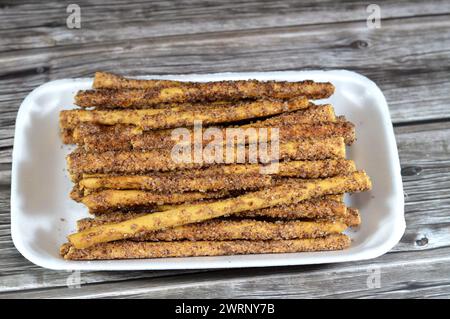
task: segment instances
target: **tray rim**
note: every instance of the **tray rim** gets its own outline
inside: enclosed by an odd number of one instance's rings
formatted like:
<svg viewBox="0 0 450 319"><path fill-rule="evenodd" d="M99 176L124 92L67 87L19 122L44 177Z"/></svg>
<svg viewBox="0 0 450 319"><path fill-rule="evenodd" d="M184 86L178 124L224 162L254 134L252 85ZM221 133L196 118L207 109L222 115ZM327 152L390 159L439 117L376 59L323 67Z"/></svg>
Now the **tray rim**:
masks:
<svg viewBox="0 0 450 319"><path fill-rule="evenodd" d="M168 266L155 265L151 262L158 259L143 259L139 261L149 261L145 263L127 264L128 260L92 261L68 261L62 260L56 265L50 261L35 258L24 245L20 237L15 216L17 188L17 165L14 160L17 156L16 137L21 128L18 124L26 111L28 102L49 86L91 81L92 83L92 78L57 79L44 83L30 92L22 102L17 113L14 137L14 143L12 155L11 184L11 236L16 249L28 260L38 266L54 270L81 270L86 271L99 270L106 271L129 270L156 270L241 268L321 264L366 260L375 258L386 253L398 243L403 235L406 228L406 223L404 217L404 196L399 197L395 203L396 209L395 232L381 245L371 248L369 252L364 251L356 252L351 255L330 254L330 252L319 252L311 254L319 254L328 253L326 257L317 256L315 262L312 257L305 260L300 258L294 259L279 258L289 254L273 254L239 255L235 256L251 256L272 255L276 257L264 261L252 260L234 261L208 260L205 267L198 267L203 262L193 263L172 263ZM281 76L297 75L303 73L316 74L337 73L342 77L363 83L364 86L370 85L370 89L377 94L382 104L380 108L384 119L389 120L390 124L388 135L389 148L392 153L394 162L390 165L397 168L391 177L395 191L403 194L403 185L400 170L400 163L396 141L388 106L385 98L379 87L372 81L366 77L356 72L345 70L300 70L296 71L233 72L196 74L147 75L134 77L141 78L177 79L181 80L193 77L211 77L224 80L235 78L245 78L260 77L266 75L270 78ZM203 258L214 259L233 256L216 256L212 257L185 257L182 259ZM212 81L217 79L203 80ZM177 257L172 259L181 259Z"/></svg>

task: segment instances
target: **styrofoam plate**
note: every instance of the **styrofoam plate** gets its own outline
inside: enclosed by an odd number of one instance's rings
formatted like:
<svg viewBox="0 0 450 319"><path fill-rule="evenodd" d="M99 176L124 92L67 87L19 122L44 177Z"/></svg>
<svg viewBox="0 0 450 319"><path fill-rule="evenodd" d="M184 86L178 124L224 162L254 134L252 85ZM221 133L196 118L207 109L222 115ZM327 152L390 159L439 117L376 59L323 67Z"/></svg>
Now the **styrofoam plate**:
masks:
<svg viewBox="0 0 450 319"><path fill-rule="evenodd" d="M72 185L67 174L65 158L71 147L63 146L59 136L58 115L60 110L74 108L74 95L78 90L91 88L93 79L68 79L49 82L37 88L28 95L21 105L17 116L13 156L11 202L11 227L13 240L18 250L30 261L40 266L53 269L80 270L188 269L272 266L329 263L360 260L374 258L387 252L399 241L405 229L403 192L399 161L393 129L386 100L377 85L365 77L354 72L340 71L320 71L204 74L198 75L151 76L147 78L203 81L248 79L297 81L307 79L332 82L336 87L336 92L330 99L322 100L334 104L337 115L343 115L356 124L357 141L348 149L348 158L353 159L359 169L365 169L374 182L372 191L345 197L350 206L359 207L362 217L362 225L357 229L348 232L352 239L351 248L341 251L304 253L243 255L231 256L175 258L107 261L66 261L59 256L59 246L66 241L66 236L75 231L76 220L88 216L87 208L68 198Z"/></svg>

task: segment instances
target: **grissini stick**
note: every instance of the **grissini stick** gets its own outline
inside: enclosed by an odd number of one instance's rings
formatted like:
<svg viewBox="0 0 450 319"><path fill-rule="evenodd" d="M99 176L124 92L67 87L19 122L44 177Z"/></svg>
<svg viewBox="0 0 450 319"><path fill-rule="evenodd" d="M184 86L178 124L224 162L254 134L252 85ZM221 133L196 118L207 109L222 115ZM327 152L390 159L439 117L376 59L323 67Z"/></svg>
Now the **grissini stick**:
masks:
<svg viewBox="0 0 450 319"><path fill-rule="evenodd" d="M298 82L246 80L232 81L208 82L204 83L196 82L187 82L156 80L136 80L119 78L103 81L107 76L103 74L94 81L94 86L97 90L79 91L75 98L76 104L82 107L98 106L113 107L142 107L167 103L178 103L202 101L230 101L265 97L269 98L286 99L300 96L304 96L310 99L320 99L330 97L334 92L334 86L328 82L321 83L309 80Z"/></svg>
<svg viewBox="0 0 450 319"><path fill-rule="evenodd" d="M174 108L164 109L142 109L120 110L64 110L60 112L60 127L63 129L72 129L81 123L93 123L107 125L123 124L136 126L146 130L192 126L197 122L201 121L203 125L233 122L278 114L308 108L309 104L308 100L304 97L299 97L288 100L259 100L247 102L236 102L232 107L215 106L205 109L201 108L197 109Z"/></svg>
<svg viewBox="0 0 450 319"><path fill-rule="evenodd" d="M345 222L353 220L356 215L349 216L348 210L344 204L339 202L335 202L325 199L313 199L290 205L271 207L263 209L259 214L255 214L256 211L250 211L234 214L233 217L252 219L256 217L268 218L270 220L296 220L300 219L313 220L340 220ZM95 218L84 218L77 221L77 230L82 231L97 226L110 223L116 223L143 216L156 211L160 211L157 206L153 210L147 209L140 211L108 211L104 213L95 214ZM290 209L284 211L290 212L281 215L277 209L290 206ZM182 204L178 205L165 205L171 209L177 206L188 206L188 204ZM316 204L323 209L309 209ZM308 203L309 206L300 206L299 203ZM323 214L322 210L329 210ZM263 210L265 210L263 215Z"/></svg>
<svg viewBox="0 0 450 319"><path fill-rule="evenodd" d="M276 240L302 238L312 238L323 237L327 235L340 233L347 229L348 225L341 221L301 221L297 220L285 221L264 221L248 219L236 220L222 219L213 220L179 226L172 228L147 233L132 239L140 241L177 241L181 240L202 241L247 240Z"/></svg>
<svg viewBox="0 0 450 319"><path fill-rule="evenodd" d="M174 158L171 150L162 149L160 150L138 151L110 151L98 153L88 152L77 150L67 156L67 162L69 171L75 178L78 174L87 173L91 174L104 173L119 173L123 174L132 173L132 174L156 171L170 171L184 169L189 169L210 166L217 163L213 161L208 164L208 156L206 160L194 162L193 155L185 160L178 160ZM279 151L277 156L279 160L319 160L335 158L345 158L345 144L342 137L332 137L334 138L316 139L308 139L288 142L279 144ZM237 146L232 153L231 161L228 161L226 155L227 148L224 149L222 163L237 163L237 156L240 156ZM250 152L248 147L242 149L243 158L250 159ZM266 159L257 156L256 160L262 163L266 163ZM267 155L269 159L276 154L271 154L271 148L269 146Z"/></svg>
<svg viewBox="0 0 450 319"><path fill-rule="evenodd" d="M305 200L330 194L337 194L367 190L371 188L370 178L362 171L348 175L319 180L284 184L259 191L249 193L233 198L225 199L210 203L199 204L167 211L154 213L115 224L103 225L70 235L68 238L71 244L80 249L89 247L95 244L134 237L142 233L208 220L226 215L230 215L250 210L260 209L273 206L293 204Z"/></svg>
<svg viewBox="0 0 450 319"><path fill-rule="evenodd" d="M89 212L92 213L113 209L144 206L160 204L172 204L195 201L203 199L220 198L227 196L229 193L225 191L211 192L193 192L171 193L159 193L136 190L121 190L109 189L90 194L81 198L79 201L89 208Z"/></svg>
<svg viewBox="0 0 450 319"><path fill-rule="evenodd" d="M210 127L205 127L198 133L194 133L194 129L187 129L190 138L181 142L174 140L171 129L162 130L138 132L130 126L125 126L121 129L115 126L99 126L96 131L91 125L81 125L73 130L74 139L88 151L127 150L148 150L166 148L170 149L176 145L187 144L193 144L196 134L201 134L206 137ZM281 143L298 139L311 138L343 137L346 144L351 145L355 139L355 129L353 124L349 122L322 122L318 123L299 123L277 127L278 133L275 139L271 133L272 127L268 128L249 127L221 128L214 128L224 140L216 141L211 141L211 138L204 138L201 140L202 146L217 144L224 145L230 145L230 143L237 143L234 139L234 135L237 129L243 129L238 133L242 135L242 140L237 142L240 144L254 144L264 139L266 142L277 140Z"/></svg>
<svg viewBox="0 0 450 319"><path fill-rule="evenodd" d="M258 164L244 164L224 165L207 167L202 169L196 169L185 171L166 172L149 175L119 175L115 176L111 175L86 178L81 179L77 185L82 189L92 191L103 189L129 189L168 192L201 191L200 192L223 190L237 190L256 189L273 185L274 177L299 177L307 179L332 177L338 175L345 175L356 170L354 161L343 159L329 159L331 160L309 161L292 161L279 163L278 170L273 172L272 175L262 174L262 166Z"/></svg>
<svg viewBox="0 0 450 319"><path fill-rule="evenodd" d="M112 125L106 125L84 122L71 129L62 129L61 135L65 144L77 144L83 147L87 151L93 151L100 152L110 150L152 149L159 148L169 148L173 146L175 142L172 137L172 129L155 130L145 131L137 126L120 124ZM329 104L324 106L310 107L304 111L303 110L281 114L268 119L245 125L231 127L233 128L240 128L249 133L252 132L247 129L255 129L256 135L250 134L245 138L245 143L249 143L257 141L262 132L262 128L269 130L274 127L279 129L279 139L284 140L306 137L320 137L343 136L347 144L351 144L354 139L354 126L349 122L344 121L336 122L333 110ZM227 131L230 127L219 127L223 136L227 136ZM211 128L209 127L204 127L202 133ZM202 143L206 145L209 141L206 138ZM272 134L268 134L268 141L272 138ZM313 129L318 125L318 130Z"/></svg>
<svg viewBox="0 0 450 319"><path fill-rule="evenodd" d="M286 253L303 252L322 251L341 250L349 247L351 242L350 238L343 234L334 234L326 237L311 239L279 240L257 241L207 241L151 242L121 241L100 244L84 249L78 249L70 244L66 244L62 245L60 252L63 258L70 260L99 260L153 258L178 257L211 256L249 254L276 253Z"/></svg>

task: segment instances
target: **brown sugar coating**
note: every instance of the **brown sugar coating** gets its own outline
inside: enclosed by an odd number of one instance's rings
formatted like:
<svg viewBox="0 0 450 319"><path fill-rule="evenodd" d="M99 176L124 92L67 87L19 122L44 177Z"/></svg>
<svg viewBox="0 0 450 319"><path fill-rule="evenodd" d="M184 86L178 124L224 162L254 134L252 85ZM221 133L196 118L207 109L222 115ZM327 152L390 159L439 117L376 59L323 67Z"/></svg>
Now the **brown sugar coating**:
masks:
<svg viewBox="0 0 450 319"><path fill-rule="evenodd" d="M170 171L180 169L188 169L209 166L207 161L199 162L192 162L193 156L190 156L191 162L174 159L171 150L164 149L160 150L140 151L110 151L99 153L86 152L78 149L70 154L67 158L69 172L73 174L86 173L141 173L155 171ZM316 160L332 158L341 158L345 157L345 145L342 137L337 137L322 139L307 139L282 143L279 144L279 160L289 159L294 160ZM244 152L245 158L249 159L249 148L243 148ZM271 158L270 147L268 147L268 153L269 159ZM237 157L238 153L236 150L233 156ZM224 155L223 163L227 160ZM223 154L226 154L225 149Z"/></svg>
<svg viewBox="0 0 450 319"><path fill-rule="evenodd" d="M330 194L338 194L349 192L363 191L371 188L371 181L364 172L355 172L345 176L340 176L321 180L305 181L290 180L283 184L258 191L209 203L200 204L176 208L167 211L154 213L115 224L110 224L94 227L88 230L70 235L68 240L77 248L86 248L102 242L106 242L140 236L144 232L154 231L212 219L241 212L275 206L293 204L305 200Z"/></svg>
<svg viewBox="0 0 450 319"><path fill-rule="evenodd" d="M348 236L341 234L335 234L326 237L311 239L281 240L257 241L238 240L234 241L190 241L168 242L149 242L121 241L99 244L86 249L77 249L69 244L65 244L61 246L60 253L65 259L72 260L97 260L120 259L158 258L173 257L208 256L250 254L277 253L286 253L318 251L341 250L349 247L351 242Z"/></svg>
<svg viewBox="0 0 450 319"><path fill-rule="evenodd" d="M77 144L84 147L84 150L100 152L110 150L151 149L155 148L166 148L173 147L172 129L144 131L137 126L120 124L112 125L103 125L90 122L84 122L79 124L73 129L62 129L63 142L67 144ZM310 104L308 109L285 113L271 117L267 119L237 127L242 129L253 128L261 128L276 127L281 130L282 139L287 139L286 135L290 131L282 130L286 126L297 126L302 123L335 122L335 118L333 108L329 105L318 105ZM347 129L349 138L344 136L347 144L351 142L351 130ZM318 137L333 136L332 132L328 134L315 135ZM314 137L314 131L310 131L305 137ZM291 134L290 138L303 137ZM204 144L206 145L209 141L205 139ZM225 131L226 127L218 128ZM204 131L209 128L205 126Z"/></svg>
<svg viewBox="0 0 450 319"><path fill-rule="evenodd" d="M229 193L225 191L211 192L195 192L173 193L159 193L137 190L123 190L109 189L95 192L81 198L80 201L87 207L91 213L113 209L118 209L146 205L174 204L199 200L204 199L226 197Z"/></svg>
<svg viewBox="0 0 450 319"><path fill-rule="evenodd" d="M81 123L85 122L106 125L124 124L137 126L145 130L193 126L196 122L201 121L203 125L220 123L235 122L278 114L308 108L309 104L308 100L304 97L299 97L288 100L280 100L266 99L251 101L244 101L237 102L231 107L225 107L221 105L207 106L207 108L194 108L190 109L182 108L167 108L103 110L64 110L60 112L60 127L63 129L72 129Z"/></svg>
<svg viewBox="0 0 450 319"><path fill-rule="evenodd" d="M147 233L133 239L140 241L175 241L182 240L201 241L205 240L210 241L235 240L276 240L300 238L315 238L337 233L344 231L348 226L344 223L340 221L300 221L296 220L290 221L277 221L273 222L247 219L239 220L217 219L198 223L184 225L173 228Z"/></svg>
<svg viewBox="0 0 450 319"><path fill-rule="evenodd" d="M173 139L172 130L162 130L139 132L129 129L115 129L115 126L101 126L98 133L92 134L88 134L88 132L79 133L77 129L73 130L78 138L80 135L84 137L75 139L79 145L84 145L85 149L89 151L122 150L148 150L165 148L172 149L176 144L181 145L181 142ZM353 143L355 139L354 125L349 122L321 122L319 123L303 123L291 124L278 127L278 141L285 142L299 139L310 138L343 137L346 144L349 145ZM246 125L242 132L244 144L256 144L264 138L268 141L273 141L274 139L271 133L271 128L264 127L260 128ZM225 145L229 145L228 134L235 134L228 128L218 128L220 132L219 136L223 137L223 140L217 141L205 138L201 140L202 146L218 144ZM187 141L183 141L184 144L194 144L194 139L195 135L193 129L186 130L191 138ZM209 126L202 129L202 136L211 129Z"/></svg>
<svg viewBox="0 0 450 319"><path fill-rule="evenodd" d="M339 159L316 161L292 161L279 163L277 170L266 174L263 170L263 166L256 164L243 164L212 166L206 168L181 171L164 172L142 175L104 175L81 178L74 188L74 199L84 192L85 195L104 189L133 190L141 190L171 193L191 191L207 192L212 191L255 190L276 184L280 177L322 178L348 174L356 170L354 163L348 160Z"/></svg>
<svg viewBox="0 0 450 319"><path fill-rule="evenodd" d="M170 84L160 80L156 83L152 80L144 82L149 80L136 80L122 81L122 85L117 81L111 85L103 85L98 79L95 86L102 89L81 91L75 96L75 103L81 107L89 107L93 106L126 108L133 107L144 107L166 103L177 103L201 101L232 101L265 97L266 98L288 99L300 96L304 96L310 99L320 99L330 97L334 92L334 86L330 83L319 83L309 80L298 82L282 82L270 81L264 82L255 80L239 81L226 81L202 83L170 81Z"/></svg>

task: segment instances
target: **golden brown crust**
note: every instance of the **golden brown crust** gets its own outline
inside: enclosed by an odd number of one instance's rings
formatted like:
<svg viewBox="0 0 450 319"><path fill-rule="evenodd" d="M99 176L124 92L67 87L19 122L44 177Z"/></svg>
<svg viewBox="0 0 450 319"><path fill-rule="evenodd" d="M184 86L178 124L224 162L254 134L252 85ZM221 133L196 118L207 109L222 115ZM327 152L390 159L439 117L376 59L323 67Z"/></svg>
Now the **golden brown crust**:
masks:
<svg viewBox="0 0 450 319"><path fill-rule="evenodd" d="M308 108L300 110L289 112L284 113L262 120L261 120L241 126L244 128L247 127L280 127L286 125L301 123L333 122L336 122L336 118L332 104L315 105L314 103L309 103Z"/></svg>
<svg viewBox="0 0 450 319"><path fill-rule="evenodd" d="M216 82L196 82L165 80L154 80L132 79L104 72L96 72L94 79L93 88L98 89L112 89L116 90L129 89L152 90L160 90L166 88L180 88L191 94L197 91L200 91L196 97L190 100L204 100L200 97L206 96L205 100L220 100L216 95L223 95L227 99L238 99L253 98L263 96L282 98L289 98L295 96L304 95L310 98L325 98L330 96L334 91L334 86L330 83L318 83L309 80L298 82L268 81L265 82L254 80L220 81ZM189 89L193 89L190 93Z"/></svg>
<svg viewBox="0 0 450 319"><path fill-rule="evenodd" d="M336 234L342 232L348 227L345 223L338 221L278 221L274 222L262 221L248 219L238 220L220 219L180 226L173 228L147 233L133 239L139 241L177 241L181 240L200 241L250 240L276 240L302 238L312 238L323 237L330 234Z"/></svg>
<svg viewBox="0 0 450 319"><path fill-rule="evenodd" d="M196 135L193 129L186 129L191 139L184 141L175 141L172 135L172 130L140 131L128 128L116 128L116 125L112 126L97 126L97 133L92 126L83 125L73 130L73 138L88 151L125 150L148 150L166 148L171 149L176 145L189 144L194 145ZM278 141L283 142L291 141L296 139L315 138L343 137L346 144L349 145L353 143L355 139L354 125L349 122L322 122L318 123L301 123L286 125L278 127ZM244 130L241 132L243 137L242 141L246 144L253 144L265 139L268 141L275 141L270 131L273 128L245 126ZM219 144L224 145L230 142L235 143L227 134L234 135L235 130L230 131L230 128L216 128L224 140L218 141L204 138L200 141L202 146ZM206 132L212 128L206 127L202 129L202 136ZM87 130L82 133L81 130Z"/></svg>
<svg viewBox="0 0 450 319"><path fill-rule="evenodd" d="M149 213L151 213L154 211L143 212L139 212L129 211L125 212L121 211L109 211L104 214L95 214L95 218L84 218L77 221L77 231L81 231L97 226L110 223L116 223L120 222L134 218L143 216Z"/></svg>
<svg viewBox="0 0 450 319"><path fill-rule="evenodd" d="M272 220L325 220L339 220L350 226L358 225L360 221L358 221L359 215L358 211L352 208L348 208L341 202L334 201L326 198L319 198L304 201L289 205L284 205L266 208L258 210L252 210L239 213L233 215L234 217L243 218L262 218ZM102 214L96 214L94 218L86 218L82 219L77 222L79 232L92 227L110 223L116 223L128 220L133 218L140 217L152 212L159 211L157 207L154 211L149 210L145 212L137 211L108 211ZM181 204L180 206L185 206L188 204ZM176 205L172 205L173 209Z"/></svg>
<svg viewBox="0 0 450 319"><path fill-rule="evenodd" d="M339 222L351 227L359 225L361 221L358 210L351 208L346 208L343 204L338 202L330 203L323 200L316 200L314 201L303 201L310 205L302 205L298 204L273 207L257 211L250 211L236 214L233 216L244 218L241 230L244 229L246 233L257 233L251 238L243 235L239 238L224 237L220 240L239 239L251 239L263 232L264 228L258 227L258 225L267 225L268 229L277 229L281 231L283 228L273 228L272 224L274 223L281 227L292 224L282 222L295 221L324 222ZM106 224L117 223L139 217L143 216L148 213L136 212L109 212L111 213L98 215L94 218L85 218L77 221L77 231L83 231L90 228ZM232 221L231 225L235 225L243 220L239 219L217 219L212 222L205 222L175 227L184 229L182 235L188 230L194 233L201 233L208 232L212 229L222 228L226 223L218 223L223 220ZM253 228L247 221L255 217L261 217L270 221L269 224L257 222ZM173 233L172 229L161 231L157 231L158 236L154 238L161 240L169 240L159 236L167 236L159 233L169 234ZM196 235L186 235L177 239L202 240ZM218 234L223 234L224 230L230 228L224 227L223 230L211 231L211 233ZM146 235L142 237L146 240L156 240L151 238L155 232L152 232L150 237ZM321 212L320 206L329 211L327 212ZM205 240L219 240L210 238L202 238ZM282 234L270 236L286 236ZM275 237L265 238L267 239L275 239ZM288 237L278 238L281 239L288 239ZM319 206L318 210L313 204ZM232 229L236 229L237 226L233 226ZM262 240L264 238L258 237Z"/></svg>
<svg viewBox="0 0 450 319"><path fill-rule="evenodd" d="M320 99L330 97L334 92L334 86L330 83L318 83L309 80L298 82L281 82L271 81L263 82L255 80L241 81L227 81L200 83L188 82L177 82L173 81L169 83L159 80L135 80L102 82L104 77L96 79L96 89L100 87L103 89L79 91L75 97L75 104L82 107L100 106L105 107L146 107L163 103L179 103L201 101L231 101L264 97L268 98L287 99L304 96L310 99Z"/></svg>
<svg viewBox="0 0 450 319"><path fill-rule="evenodd" d="M155 171L166 171L178 169L186 169L196 167L202 167L201 163L175 163L172 159L170 152L166 151L154 150L144 152L136 151L132 152L122 151L108 151L100 153L85 152L78 149L67 156L67 166L71 174L90 173L141 173Z"/></svg>
<svg viewBox="0 0 450 319"><path fill-rule="evenodd" d="M85 206L89 208L89 212L92 213L107 211L113 209L119 209L142 206L168 204L172 204L195 201L198 200L212 198L221 198L226 196L230 193L224 191L216 192L195 192L173 193L159 193L136 190L119 190L111 189L93 193L83 197L80 200Z"/></svg>
<svg viewBox="0 0 450 319"><path fill-rule="evenodd" d="M344 194L335 194L331 195L327 195L322 197L323 199L334 200L332 201L342 202L343 204L344 200Z"/></svg>
<svg viewBox="0 0 450 319"><path fill-rule="evenodd" d="M282 253L341 250L350 247L351 240L348 236L341 234L336 234L325 237L312 239L279 240L257 241L221 241L217 242L207 241L156 242L120 241L100 244L86 249L77 249L69 244L62 245L60 251L64 259L73 260L97 260L120 259L154 258L175 257L202 256L236 255L243 254Z"/></svg>
<svg viewBox="0 0 450 319"><path fill-rule="evenodd" d="M235 214L236 217L251 218L259 217L279 219L286 220L301 219L305 218L310 219L331 219L335 218L342 219L346 217L347 211L345 205L341 202L321 198L319 199L313 199L292 204L279 206L247 211Z"/></svg>
<svg viewBox="0 0 450 319"><path fill-rule="evenodd" d="M288 206L282 206L270 208L253 212L254 211L245 212L233 215L236 217L240 217L248 220L250 218L263 218L263 220L274 223L286 221L299 221L322 222L339 222L351 227L359 226L361 222L361 218L357 209L351 208L347 208L341 203L332 203L330 206L329 203L317 201L317 205L323 207L330 212L324 213L312 206L304 208L307 205L298 205L298 208L290 209L282 209ZM151 212L125 212L117 211L104 214L96 215L95 218L85 218L77 221L77 231L83 231L90 228L106 224L116 223L143 216ZM212 223L206 222L187 225L184 229L195 229L208 227ZM232 219L234 223L242 219ZM190 225L195 225L195 228L189 228ZM170 235L171 231L169 228L168 232ZM167 231L156 231L158 233ZM189 239L193 237L187 237L184 239ZM149 238L144 235L143 238ZM219 221L219 218L214 221ZM259 228L258 232L262 231ZM215 233L220 233L220 229L219 231ZM165 240L161 238L158 240ZM254 230L248 230L251 232Z"/></svg>
<svg viewBox="0 0 450 319"><path fill-rule="evenodd" d="M194 126L195 122L200 122L204 125L233 122L283 113L306 108L310 105L308 101L305 97L298 97L286 101L280 100L261 100L246 102L236 102L232 107L216 106L209 106L206 110L202 108L196 109L173 108L169 109L151 109L129 110L64 110L60 112L60 127L63 129L72 129L81 123L86 122L107 125L113 125L120 124L133 125L146 130L180 127Z"/></svg>
<svg viewBox="0 0 450 319"><path fill-rule="evenodd" d="M77 144L80 142L74 138L73 133L74 130L72 129L62 129L60 132L60 136L63 143L66 144Z"/></svg>
<svg viewBox="0 0 450 319"><path fill-rule="evenodd" d="M77 125L74 129L62 129L63 142L67 144L75 144L82 145L88 151L95 151L100 152L110 150L120 150L145 149L169 147L173 146L171 135L172 130L169 129L143 132L143 130L136 126L119 124L113 125L103 125L85 122ZM335 117L333 109L331 105L310 105L307 109L277 115L268 119L245 125L237 126L244 129L249 128L275 127L282 128L286 126L298 125L300 123L335 122Z"/></svg>
<svg viewBox="0 0 450 319"><path fill-rule="evenodd" d="M225 190L254 190L273 185L273 178L267 175L247 174L237 174L201 176L193 176L188 174L170 174L148 175L110 176L99 178L93 178L83 179L79 181L79 186L83 189L91 190L108 189L131 190L129 189L172 193L177 192L196 191L203 192Z"/></svg>
<svg viewBox="0 0 450 319"><path fill-rule="evenodd" d="M327 195L302 201L299 203L307 203L307 204L311 201L313 203L320 203L320 200L331 201L337 202L343 204L343 194L335 194L331 195ZM186 207L200 203L200 202L191 202L189 203L178 204L172 205L171 204L157 205L154 210L155 211L162 211L173 210L171 209ZM203 204L205 201L209 201L211 202L215 200L204 200L202 202ZM238 214L233 214L236 216L240 214L241 213L236 213ZM303 206L305 208L309 206ZM110 213L114 214L114 211ZM301 205L300 208L302 207Z"/></svg>
<svg viewBox="0 0 450 319"><path fill-rule="evenodd" d="M81 200L85 195L85 194L84 190L80 188L78 184L75 184L70 193L70 198L75 201L80 202Z"/></svg>
<svg viewBox="0 0 450 319"><path fill-rule="evenodd" d="M76 144L83 147L86 151L99 152L117 150L129 150L133 149L133 140L137 138L143 134L143 130L131 125L124 125L120 124L116 125L100 125L93 123L81 123L72 130L72 144ZM160 131L154 131L155 133Z"/></svg>
<svg viewBox="0 0 450 319"><path fill-rule="evenodd" d="M293 205L292 211L303 211L298 213L286 213L286 210L282 213L277 210L282 206L274 207L274 216L270 216L272 210L268 210L266 216L259 216L262 217L288 219L297 219L301 218L316 219L328 219L336 217L339 218L346 213L342 194L336 195L329 195L300 202L298 206ZM199 201L187 202L180 204L149 205L124 209L103 211L94 213L96 220L104 220L112 223L127 220L133 217L136 217L159 211L167 211L177 208L186 207L203 203L216 201L216 199L203 199ZM235 216L246 217L255 217L252 211L248 211L249 215L245 215L246 212L235 214ZM330 203L329 201L338 203Z"/></svg>
<svg viewBox="0 0 450 319"><path fill-rule="evenodd" d="M252 211L252 210L245 212L234 214L234 216L242 218L253 218L258 217L272 219L288 220L301 219L321 219L325 220L334 219L344 219L348 221L360 215L351 216L347 214L347 210L343 202L343 195L327 195L322 197L303 201L289 208L290 205L284 205L273 207L273 210L269 209L266 211L259 213L260 217L254 214L260 210ZM148 205L132 207L116 210L110 210L94 212L95 220L103 220L110 223L119 222L130 219L134 217L143 216L150 213L166 211L178 208L181 208L208 202L211 203L218 199L203 199L199 201L187 202L179 204Z"/></svg>
<svg viewBox="0 0 450 319"><path fill-rule="evenodd" d="M342 159L334 160L310 161L292 161L279 163L278 171L262 174L263 166L256 164L246 164L222 165L185 171L165 172L148 175L111 175L83 178L79 181L76 190L76 194L80 194L79 190L96 191L104 189L142 190L171 193L175 192L196 191L202 192L224 190L253 190L274 185L275 179L281 176L308 178L322 178L348 174L356 170L354 162Z"/></svg>
<svg viewBox="0 0 450 319"><path fill-rule="evenodd" d="M156 171L170 171L180 169L184 169L204 167L210 165L205 161L201 162L173 161L171 150L161 149L162 150L138 151L110 151L99 153L93 153L77 150L71 153L67 158L68 168L70 173L76 175L82 173L115 173L132 174ZM288 159L295 160L319 160L331 158L345 158L345 145L342 137L336 138L317 139L311 140L309 139L280 143L279 148L279 159L284 160ZM249 148L244 150L245 154L245 158L249 159ZM230 161L236 163L236 157L238 153L234 152L235 157ZM272 156L270 152L271 148L269 146L269 158ZM257 158L264 163L262 158ZM227 154L224 149L223 154ZM224 162L227 162L224 156Z"/></svg>
<svg viewBox="0 0 450 319"><path fill-rule="evenodd" d="M239 164L215 165L199 169L183 170L171 172L160 172L154 173L149 176L173 176L179 178L207 177L221 175L232 175L255 174L272 175L286 177L297 177L306 179L331 177L338 175L345 175L355 171L356 167L354 161L341 158L331 159L307 161L298 161L294 160L279 163L278 170L272 172L263 170L266 166L263 164ZM101 174L103 173L91 174L85 173L80 175L78 181L85 179L100 179L104 178L126 176L118 174ZM129 175L132 176L143 176L141 175Z"/></svg>
<svg viewBox="0 0 450 319"><path fill-rule="evenodd" d="M96 72L94 77L93 88L98 89L134 89L143 80L129 79L122 76L117 75L106 72L101 72ZM141 88L149 89L160 88L175 87L180 85L184 82L179 81L167 80L146 80Z"/></svg>
<svg viewBox="0 0 450 319"><path fill-rule="evenodd" d="M346 223L349 227L355 227L360 225L361 223L361 217L358 209L354 208L347 208L347 212Z"/></svg>
<svg viewBox="0 0 450 319"><path fill-rule="evenodd" d="M341 158L336 159L329 159L313 161L297 161L283 162L279 163L277 175L285 177L295 177L307 179L324 178L342 175L346 175L357 170L355 164L352 160L348 160Z"/></svg>

